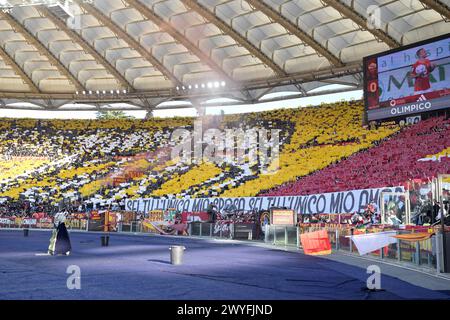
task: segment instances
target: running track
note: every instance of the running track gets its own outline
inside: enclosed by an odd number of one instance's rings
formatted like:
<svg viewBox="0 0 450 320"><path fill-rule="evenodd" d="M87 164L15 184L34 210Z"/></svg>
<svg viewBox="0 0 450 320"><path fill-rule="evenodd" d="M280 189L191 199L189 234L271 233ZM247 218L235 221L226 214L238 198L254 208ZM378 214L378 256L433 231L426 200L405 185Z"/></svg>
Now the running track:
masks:
<svg viewBox="0 0 450 320"><path fill-rule="evenodd" d="M46 251L50 236L48 231L30 231L30 236L25 238L22 232L1 230L0 235L0 300L21 299L131 299L186 300L207 299L259 300L274 299L358 299L450 299L447 294L418 287L387 275L381 277L381 284L384 291L370 293L363 290L368 276L365 269L317 257L307 256L300 253L276 250L266 247L234 242L156 236L110 235L110 247L100 247L100 234L90 233L71 233L73 251L71 256L51 256L35 255ZM69 275L65 272L70 264L81 267L81 290L67 290L66 282ZM169 249L170 245L183 245L187 248L183 266L172 266L169 262Z"/></svg>

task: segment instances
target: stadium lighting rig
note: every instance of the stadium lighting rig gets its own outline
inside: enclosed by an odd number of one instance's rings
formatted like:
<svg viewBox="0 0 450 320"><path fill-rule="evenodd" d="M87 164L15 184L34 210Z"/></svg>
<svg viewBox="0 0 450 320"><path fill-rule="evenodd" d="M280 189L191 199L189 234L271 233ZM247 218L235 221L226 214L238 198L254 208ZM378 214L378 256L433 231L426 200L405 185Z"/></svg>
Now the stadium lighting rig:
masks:
<svg viewBox="0 0 450 320"><path fill-rule="evenodd" d="M127 95L128 93L129 92L125 89L121 90L117 89L116 90L110 89L112 90L101 90L91 91L93 90L85 91L86 90L81 91L77 91L74 93L78 96L95 97L107 97L116 96Z"/></svg>
<svg viewBox="0 0 450 320"><path fill-rule="evenodd" d="M5 10L11 9L14 7L40 6L44 6L51 7L58 6L64 8L67 12L70 4L74 2L71 0L63 0L65 1L59 0L23 0L19 3L9 0L0 0L0 9ZM83 0L83 2L88 3L93 3L93 0Z"/></svg>
<svg viewBox="0 0 450 320"><path fill-rule="evenodd" d="M14 7L18 7L41 6L49 6L47 7L59 6L63 7L68 8L71 3L73 3L73 0L23 0L18 3L16 2L18 1L4 0L0 0L0 9L10 9ZM89 3L93 3L95 1L91 0L83 0L83 2Z"/></svg>
<svg viewBox="0 0 450 320"><path fill-rule="evenodd" d="M71 9L71 4L75 4L73 0L23 0L19 2L14 2L10 0L0 0L0 10L6 13L10 13L14 7L46 6L54 15L60 18L64 21L67 21L68 25L75 29L77 28L76 25L80 23L77 20L76 13L74 13L72 7ZM83 3L93 4L94 0L82 0Z"/></svg>
<svg viewBox="0 0 450 320"><path fill-rule="evenodd" d="M176 91L182 91L186 92L187 91L203 91L207 89L210 90L214 90L226 87L226 82L224 81L209 81L211 82L203 83L191 84L187 85L179 86L176 87Z"/></svg>
<svg viewBox="0 0 450 320"><path fill-rule="evenodd" d="M94 90L85 91L87 90L80 91L76 91L74 95L85 98L106 99L112 98L125 97L132 92L126 89L111 89L109 90ZM174 89L180 93L192 93L197 92L199 93L209 91L215 91L222 88L225 88L227 84L225 81L212 81L210 82L178 86Z"/></svg>

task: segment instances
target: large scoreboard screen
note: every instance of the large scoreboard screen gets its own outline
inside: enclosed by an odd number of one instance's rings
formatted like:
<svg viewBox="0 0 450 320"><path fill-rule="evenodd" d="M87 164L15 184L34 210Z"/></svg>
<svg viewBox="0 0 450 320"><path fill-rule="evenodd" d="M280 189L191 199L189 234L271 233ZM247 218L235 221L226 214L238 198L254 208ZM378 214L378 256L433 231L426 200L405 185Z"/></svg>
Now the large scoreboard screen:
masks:
<svg viewBox="0 0 450 320"><path fill-rule="evenodd" d="M450 34L435 38L364 58L365 103L368 121L400 117L447 108L450 106Z"/></svg>

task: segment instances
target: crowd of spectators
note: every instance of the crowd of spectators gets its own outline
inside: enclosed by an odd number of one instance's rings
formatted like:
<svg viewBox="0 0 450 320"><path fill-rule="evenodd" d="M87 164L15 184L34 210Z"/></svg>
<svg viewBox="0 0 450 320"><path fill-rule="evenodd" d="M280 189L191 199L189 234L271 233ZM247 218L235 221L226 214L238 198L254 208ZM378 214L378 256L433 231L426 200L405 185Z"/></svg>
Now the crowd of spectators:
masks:
<svg viewBox="0 0 450 320"><path fill-rule="evenodd" d="M365 172L375 172L367 167L371 157L383 160L376 163L379 173L385 157L377 150L389 150L389 146L396 149L412 131L419 142L421 138L432 145L415 153L426 158L431 153L442 152L439 147L448 147L448 121L440 119L435 126L427 127L427 121L413 127L418 129L406 129L399 133L400 127L394 123L376 128L362 126L364 110L362 101L343 102L315 107L276 110L257 113L229 115L220 117L220 130L239 129L245 131L253 129L280 129L280 156L268 164L258 142L246 142L245 147L249 150L256 147L258 156L256 160L243 162L225 157L219 162L187 163L171 156L172 145L171 134L175 128L193 129L194 121L189 118L131 120L35 120L3 119L0 126L0 215L22 214L29 215L39 211L52 213L62 210L72 212L89 211L105 208L124 208L126 199L153 197L166 198L179 197L233 197L263 195L297 195L354 189L360 186L378 186L384 179L370 181ZM398 151L388 153L387 161L417 161L397 157ZM350 182L359 181L358 176L364 176L368 183L359 185ZM342 170L349 162L357 166L357 170ZM421 168L433 166L433 162L422 162ZM329 177L329 172L336 173L325 181L316 178ZM349 180L339 174L346 172L351 175ZM394 176L397 168L393 167L388 176ZM243 159L249 160L248 153Z"/></svg>

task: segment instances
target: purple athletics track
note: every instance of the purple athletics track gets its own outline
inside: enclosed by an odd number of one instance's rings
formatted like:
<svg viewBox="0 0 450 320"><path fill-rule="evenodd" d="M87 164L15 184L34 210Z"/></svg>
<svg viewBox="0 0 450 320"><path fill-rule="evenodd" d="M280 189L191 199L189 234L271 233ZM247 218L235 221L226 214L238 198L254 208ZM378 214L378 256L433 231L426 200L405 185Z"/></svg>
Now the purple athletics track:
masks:
<svg viewBox="0 0 450 320"><path fill-rule="evenodd" d="M29 237L24 237L21 231L4 231L0 232L0 300L23 299L154 299L162 300L229 299L237 300L242 299L258 300L275 299L421 299L449 299L449 295L419 287L383 274L380 282L384 291L370 293L364 290L368 275L365 269L317 257L307 256L297 252L280 251L265 247L232 242L158 236L139 236L110 234L110 247L102 247L99 233L70 233L73 250L71 256L41 256L35 254L45 253L49 243L50 231L31 231ZM70 264L81 267L81 290L69 290L65 284L69 275L65 272ZM169 262L169 248L172 244L186 246L183 265L173 267Z"/></svg>

